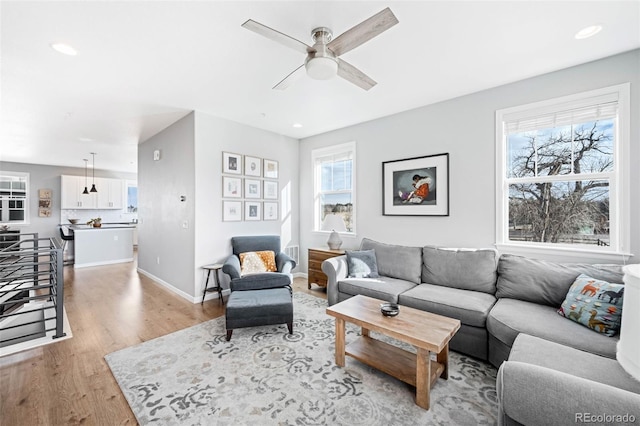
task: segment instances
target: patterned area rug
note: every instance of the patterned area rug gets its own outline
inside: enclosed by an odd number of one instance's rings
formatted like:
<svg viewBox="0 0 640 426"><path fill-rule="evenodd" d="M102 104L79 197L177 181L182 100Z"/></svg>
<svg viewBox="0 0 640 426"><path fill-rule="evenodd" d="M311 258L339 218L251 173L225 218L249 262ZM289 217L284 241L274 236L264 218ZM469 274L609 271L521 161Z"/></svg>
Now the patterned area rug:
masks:
<svg viewBox="0 0 640 426"><path fill-rule="evenodd" d="M140 424L185 425L239 425L243 424L312 425L413 425L417 424L468 425L497 424L496 370L490 365L454 352L450 352L450 372L448 380L439 379L431 391L431 408L428 412L415 405L415 388L348 357L345 368L336 367L334 360L334 318L325 314L326 301L303 293L294 293L294 335L288 335L286 325L236 329L230 342L225 341L224 316L105 356L105 358ZM347 323L347 344L358 336L360 329ZM407 347L373 332L372 337Z"/></svg>

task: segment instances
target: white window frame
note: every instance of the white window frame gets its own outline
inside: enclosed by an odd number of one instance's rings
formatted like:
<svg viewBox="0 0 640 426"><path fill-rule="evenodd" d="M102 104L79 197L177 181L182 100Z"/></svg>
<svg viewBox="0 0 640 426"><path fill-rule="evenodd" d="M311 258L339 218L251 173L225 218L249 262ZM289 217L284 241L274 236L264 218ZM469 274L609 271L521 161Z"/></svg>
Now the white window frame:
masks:
<svg viewBox="0 0 640 426"><path fill-rule="evenodd" d="M30 199L31 195L30 186L30 174L26 172L18 172L0 171L0 176L5 176L19 178L23 178L25 181L25 187L24 212L24 220L20 221L11 221L3 222L1 216L1 211L0 214L0 224L5 225L11 226L30 225Z"/></svg>
<svg viewBox="0 0 640 426"><path fill-rule="evenodd" d="M627 83L604 88L496 111L496 246L500 251L526 255L549 255L580 259L602 259L607 261L626 260L631 257L630 250L629 216L630 200L630 163L629 158L630 136L630 84ZM563 111L595 103L594 98L612 97L617 99L618 105L614 151L614 170L610 175L610 247L590 247L556 243L522 242L509 241L508 225L509 217L508 213L509 179L507 175L507 135L505 123L521 117L529 117ZM557 180L566 180L566 176L559 176Z"/></svg>
<svg viewBox="0 0 640 426"><path fill-rule="evenodd" d="M351 193L352 211L352 219L353 227L352 231L340 232L341 235L351 236L355 236L356 232L356 142L348 142L340 144L312 150L313 183L314 187L313 196L314 215L313 224L313 232L324 234L328 234L331 232L321 230L322 221L321 218L319 193L321 192L320 183L321 179L320 172L318 165L318 161L322 158L333 155L348 154L352 159Z"/></svg>

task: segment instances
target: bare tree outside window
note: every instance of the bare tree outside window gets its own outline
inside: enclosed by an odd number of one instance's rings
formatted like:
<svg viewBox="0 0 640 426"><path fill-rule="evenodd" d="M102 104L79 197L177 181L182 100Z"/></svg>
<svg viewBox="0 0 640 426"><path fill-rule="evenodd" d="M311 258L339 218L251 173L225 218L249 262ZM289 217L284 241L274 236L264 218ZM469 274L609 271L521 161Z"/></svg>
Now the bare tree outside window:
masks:
<svg viewBox="0 0 640 426"><path fill-rule="evenodd" d="M609 245L609 216L610 184L608 176L614 169L614 118L510 134L507 139L508 158L509 218L509 240L569 244L586 244Z"/></svg>

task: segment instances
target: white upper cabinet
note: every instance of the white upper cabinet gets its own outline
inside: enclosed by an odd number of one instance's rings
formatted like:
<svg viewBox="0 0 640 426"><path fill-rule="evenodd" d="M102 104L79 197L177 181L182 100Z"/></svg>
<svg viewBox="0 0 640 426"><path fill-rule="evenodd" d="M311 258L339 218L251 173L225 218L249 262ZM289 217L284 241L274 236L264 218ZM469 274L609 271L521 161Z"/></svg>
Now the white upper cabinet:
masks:
<svg viewBox="0 0 640 426"><path fill-rule="evenodd" d="M84 176L77 176L61 175L61 209L124 209L124 180L119 179L99 178L95 178L95 182L97 193L82 194L85 187L85 180ZM86 183L87 189L90 189L93 181L90 177Z"/></svg>
<svg viewBox="0 0 640 426"><path fill-rule="evenodd" d="M61 209L97 209L97 197L95 193L83 194L82 193L85 187L85 179L81 176L77 176L61 175ZM90 189L90 183L89 181L88 189Z"/></svg>
<svg viewBox="0 0 640 426"><path fill-rule="evenodd" d="M120 179L96 178L96 185L98 192L98 209L122 209L124 206L124 181Z"/></svg>

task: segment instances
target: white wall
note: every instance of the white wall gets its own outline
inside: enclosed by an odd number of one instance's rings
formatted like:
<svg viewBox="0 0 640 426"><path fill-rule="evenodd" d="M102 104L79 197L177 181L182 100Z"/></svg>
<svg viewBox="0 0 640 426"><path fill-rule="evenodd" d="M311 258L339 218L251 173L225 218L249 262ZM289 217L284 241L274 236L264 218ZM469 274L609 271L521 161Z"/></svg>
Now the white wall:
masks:
<svg viewBox="0 0 640 426"><path fill-rule="evenodd" d="M57 226L62 223L61 212L61 175L71 175L84 176L84 167L79 168L8 162L0 162L0 170L16 172L28 172L30 180L29 209L30 221L29 225L10 225L12 229L19 229L27 234L37 232L41 238L59 237ZM38 217L38 189L52 189L51 217ZM95 177L115 178L119 179L136 180L136 174L120 172L113 172L99 169L95 171ZM116 221L116 216L122 215L124 220L128 220L128 215L123 211L110 211L108 216L114 218L110 221ZM78 157L78 162L83 164L82 159ZM93 209L81 212L95 212Z"/></svg>
<svg viewBox="0 0 640 426"><path fill-rule="evenodd" d="M182 296L193 301L200 300L204 283L203 265L223 261L232 253L230 241L232 236L277 234L281 236L283 246L298 244L298 140L211 116L195 111L140 145L138 153L139 229L138 256L139 269ZM280 217L278 221L222 222L222 151L279 161ZM161 150L161 160L153 161L153 151ZM224 275L220 274L223 284L227 284ZM180 201L180 195L186 195L186 201Z"/></svg>
<svg viewBox="0 0 640 426"><path fill-rule="evenodd" d="M197 271L202 265L224 261L232 252L230 241L231 237L245 235L281 235L282 247L299 244L298 183L299 166L298 161L298 140L212 116L203 113L195 112L195 128L196 216L197 230L196 237L195 264ZM256 221L222 222L222 151L279 161L279 200L280 213L278 221ZM203 284L202 270L199 269L200 281L196 283L199 292ZM222 286L227 286L225 278Z"/></svg>
<svg viewBox="0 0 640 426"><path fill-rule="evenodd" d="M639 127L638 115L640 100L640 50L634 51L435 104L301 140L300 150L300 188L313 188L311 160L311 151L315 148L351 141L357 142L357 195L356 238L344 239L344 248L356 248L363 236L385 242L420 246L428 244L456 247L487 247L495 244L495 110L631 81L631 189L632 193L630 230L632 262L640 262L640 168L633 166L640 164ZM442 153L450 153L450 217L407 217L382 215L382 162L386 161ZM313 222L313 203L311 190L302 190L300 202L300 240L303 248L326 245L327 235L312 232ZM303 264L306 268L306 255Z"/></svg>

